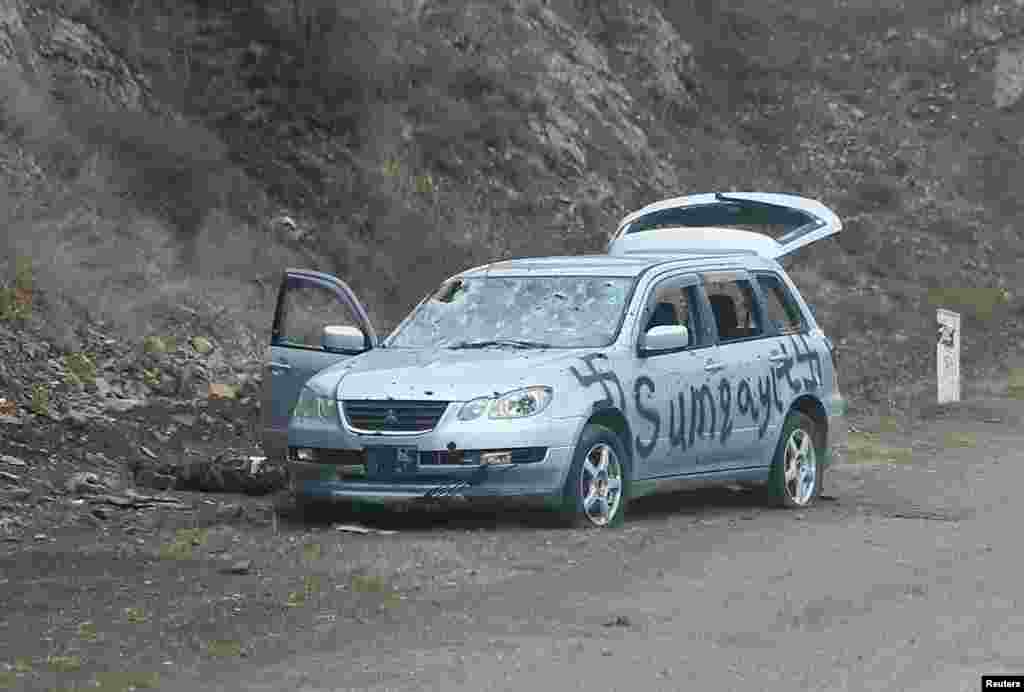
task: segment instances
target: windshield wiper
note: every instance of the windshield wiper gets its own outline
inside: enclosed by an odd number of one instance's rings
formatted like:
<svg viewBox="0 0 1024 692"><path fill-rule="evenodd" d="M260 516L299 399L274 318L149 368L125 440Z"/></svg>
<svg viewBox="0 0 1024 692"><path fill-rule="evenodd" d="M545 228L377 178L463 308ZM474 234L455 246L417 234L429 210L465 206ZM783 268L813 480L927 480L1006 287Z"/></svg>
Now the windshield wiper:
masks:
<svg viewBox="0 0 1024 692"><path fill-rule="evenodd" d="M542 349L553 348L550 344L542 342L512 339L501 339L497 340L487 340L467 341L459 342L447 347L450 349L473 349L505 346L524 349Z"/></svg>

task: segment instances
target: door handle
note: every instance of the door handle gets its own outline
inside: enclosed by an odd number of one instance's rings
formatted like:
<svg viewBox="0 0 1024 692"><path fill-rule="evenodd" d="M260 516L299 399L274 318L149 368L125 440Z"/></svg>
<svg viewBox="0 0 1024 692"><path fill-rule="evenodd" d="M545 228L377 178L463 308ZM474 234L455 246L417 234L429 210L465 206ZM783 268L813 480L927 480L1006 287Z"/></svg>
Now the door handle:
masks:
<svg viewBox="0 0 1024 692"><path fill-rule="evenodd" d="M291 365L287 363L277 362L269 362L269 368L274 372L281 372L286 371L291 369Z"/></svg>
<svg viewBox="0 0 1024 692"><path fill-rule="evenodd" d="M716 372L726 367L726 363L723 361L707 361L704 369L708 372Z"/></svg>

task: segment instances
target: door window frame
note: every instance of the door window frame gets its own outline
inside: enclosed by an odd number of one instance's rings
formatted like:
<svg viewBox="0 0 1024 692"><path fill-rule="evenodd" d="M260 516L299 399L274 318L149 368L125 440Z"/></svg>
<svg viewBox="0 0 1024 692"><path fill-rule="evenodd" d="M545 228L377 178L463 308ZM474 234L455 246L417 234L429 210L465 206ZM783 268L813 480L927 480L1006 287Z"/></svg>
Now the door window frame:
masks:
<svg viewBox="0 0 1024 692"><path fill-rule="evenodd" d="M702 296L702 302L713 327L714 344L720 346L751 342L776 335L774 328L767 328L763 298L759 290L755 276L749 270L729 268L730 269L708 270L701 272L700 292ZM746 280L750 286L752 294L752 302L751 307L754 311L757 323L761 325L761 330L759 334L723 341L719 332L718 327L707 290L707 283L729 281L736 282Z"/></svg>
<svg viewBox="0 0 1024 692"><path fill-rule="evenodd" d="M708 315L702 304L701 276L691 271L684 271L657 278L647 289L642 308L636 322L637 326L634 343L634 352L638 358L647 358L700 350L714 346L713 340L708 321ZM690 333L691 344L683 348L652 351L645 351L641 346L641 339L646 332L645 327L654 309L657 290L666 288L693 288L693 300L690 306L693 317L697 320L698 331Z"/></svg>
<svg viewBox="0 0 1024 692"><path fill-rule="evenodd" d="M288 270L282 279L278 293L271 333L271 346L279 348L291 348L309 351L325 352L321 345L311 346L282 341L283 323L286 317L285 301L287 292L304 284L316 286L327 290L335 295L353 315L364 338L364 350L355 353L361 353L376 347L378 340L365 310L348 285L336 277L318 272Z"/></svg>

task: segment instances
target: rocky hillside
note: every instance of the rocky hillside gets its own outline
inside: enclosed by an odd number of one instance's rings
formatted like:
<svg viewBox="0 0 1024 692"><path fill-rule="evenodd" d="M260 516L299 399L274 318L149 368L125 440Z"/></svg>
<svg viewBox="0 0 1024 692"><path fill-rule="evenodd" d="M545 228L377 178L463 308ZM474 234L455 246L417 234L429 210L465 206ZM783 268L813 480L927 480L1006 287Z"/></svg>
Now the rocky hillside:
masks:
<svg viewBox="0 0 1024 692"><path fill-rule="evenodd" d="M844 386L861 408L879 402L918 406L933 396L934 308L941 305L964 311L965 377L988 386L1005 386L1005 356L1022 336L1020 280L1024 247L1024 2L873 1L633 0L297 0L230 2L78 0L0 0L0 211L4 228L0 296L0 347L11 357L0 363L0 393L21 421L45 392L58 419L85 405L101 411L112 399L205 398L210 383L255 386L277 278L286 264L319 268L347 278L385 330L437 281L466 266L502 256L600 251L619 216L657 198L707 190L752 189L793 192L822 199L846 219L844 233L793 261L793 272L842 350ZM104 364L105 390L67 376L67 363ZM179 358L146 352L146 337L173 340ZM216 348L212 365L189 346L196 336Z"/></svg>

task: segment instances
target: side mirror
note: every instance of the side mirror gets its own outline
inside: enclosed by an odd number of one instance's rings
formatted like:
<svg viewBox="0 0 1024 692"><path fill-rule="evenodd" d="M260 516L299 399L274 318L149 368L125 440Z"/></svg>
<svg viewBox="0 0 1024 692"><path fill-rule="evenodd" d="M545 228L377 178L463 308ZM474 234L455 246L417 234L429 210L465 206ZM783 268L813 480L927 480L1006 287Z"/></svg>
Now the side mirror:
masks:
<svg viewBox="0 0 1024 692"><path fill-rule="evenodd" d="M359 328L348 326L338 326L330 325L323 328L321 345L324 350L334 352L360 352L366 350L366 341L363 333Z"/></svg>
<svg viewBox="0 0 1024 692"><path fill-rule="evenodd" d="M641 347L644 352L671 350L688 347L690 343L689 333L687 327L680 325L665 325L652 327L643 336L641 340Z"/></svg>

